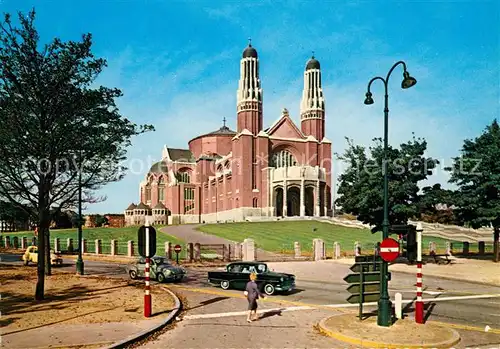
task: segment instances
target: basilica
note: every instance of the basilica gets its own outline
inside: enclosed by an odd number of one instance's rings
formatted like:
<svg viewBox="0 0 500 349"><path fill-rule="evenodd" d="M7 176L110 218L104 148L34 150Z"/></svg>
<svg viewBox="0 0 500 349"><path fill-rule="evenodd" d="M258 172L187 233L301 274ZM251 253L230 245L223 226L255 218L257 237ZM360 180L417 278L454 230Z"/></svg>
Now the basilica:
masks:
<svg viewBox="0 0 500 349"><path fill-rule="evenodd" d="M152 166L139 186L138 204L131 203L125 211L125 225L142 225L147 219L154 224L171 224L246 221L250 217L331 216L332 151L331 143L325 136L325 105L322 88L320 62L313 56L306 64L304 74L304 85L300 108L300 127L294 124L286 108L272 125L264 129L263 110L263 92L259 75L259 60L257 51L250 43L242 53L236 107L237 131L231 130L224 123L220 129L195 137L189 141L187 149L163 147L161 160Z"/></svg>

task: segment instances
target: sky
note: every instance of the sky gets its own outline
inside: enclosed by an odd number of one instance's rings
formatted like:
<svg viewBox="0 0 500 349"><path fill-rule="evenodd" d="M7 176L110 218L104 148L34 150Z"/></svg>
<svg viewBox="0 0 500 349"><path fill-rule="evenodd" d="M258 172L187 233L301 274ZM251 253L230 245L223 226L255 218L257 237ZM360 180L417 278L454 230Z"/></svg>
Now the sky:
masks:
<svg viewBox="0 0 500 349"><path fill-rule="evenodd" d="M120 213L132 202L139 202L139 186L151 164L161 159L163 146L186 149L188 141L198 135L218 129L226 117L229 128L236 129L236 91L238 84L241 54L250 38L259 55L264 104L264 123L266 128L280 117L281 110L286 107L294 121L299 125L299 110L303 84L303 71L312 51L321 63L323 88L326 107L326 136L332 143L333 152L342 154L347 145L345 137L353 139L355 143L370 146L373 138L383 136L383 85L379 83L371 87L375 104L368 106L363 104L368 81L378 75L385 76L395 62L403 60L418 83L411 89L401 90L402 68L396 68L389 81L389 141L394 147L411 139L412 133L428 142L428 155L441 160L441 165L423 185L442 184L447 187L448 176L444 169L458 153L465 139L477 137L492 120L499 117L500 83L500 1L325 1L176 1L172 0L126 1L96 0L79 1L45 0L0 0L0 11L9 13L26 12L34 7L37 13L36 24L43 43L58 37L64 40L79 40L84 33L93 33L94 55L107 59L108 66L95 82L108 87L119 87L125 95L117 101L121 113L137 124L153 124L157 131L135 137L128 152L129 171L123 180L106 186L97 193L107 197L105 201L87 206L86 213ZM335 178L343 170L342 162L335 162L333 169Z"/></svg>

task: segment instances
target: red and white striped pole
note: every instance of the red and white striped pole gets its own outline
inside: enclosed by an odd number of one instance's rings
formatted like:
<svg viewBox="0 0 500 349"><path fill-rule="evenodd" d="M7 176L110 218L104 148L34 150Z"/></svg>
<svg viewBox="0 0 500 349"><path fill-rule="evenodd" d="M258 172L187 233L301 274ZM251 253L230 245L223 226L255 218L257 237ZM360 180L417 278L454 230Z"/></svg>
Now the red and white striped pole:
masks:
<svg viewBox="0 0 500 349"><path fill-rule="evenodd" d="M152 304L150 290L150 262L149 239L149 225L150 224L146 223L145 244L146 255L145 276L145 284L144 307L144 317L151 317L152 308Z"/></svg>
<svg viewBox="0 0 500 349"><path fill-rule="evenodd" d="M417 253L417 284L416 282L417 290L417 299L415 305L415 317L416 323L423 324L424 322L424 306L422 298L422 231L423 231L421 223L418 223L416 231Z"/></svg>

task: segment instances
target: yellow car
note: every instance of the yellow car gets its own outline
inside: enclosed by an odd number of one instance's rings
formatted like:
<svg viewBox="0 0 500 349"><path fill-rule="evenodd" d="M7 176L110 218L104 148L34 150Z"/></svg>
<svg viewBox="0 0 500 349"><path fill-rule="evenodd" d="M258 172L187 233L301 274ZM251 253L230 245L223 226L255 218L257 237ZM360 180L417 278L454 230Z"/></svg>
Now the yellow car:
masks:
<svg viewBox="0 0 500 349"><path fill-rule="evenodd" d="M30 261L31 262L36 264L38 261L38 255L37 250L38 252L37 246L29 246L26 250L22 257L23 262L24 260L24 265L29 265ZM56 251L52 250L50 251L51 257L51 265L62 265L63 261L60 254L54 252Z"/></svg>

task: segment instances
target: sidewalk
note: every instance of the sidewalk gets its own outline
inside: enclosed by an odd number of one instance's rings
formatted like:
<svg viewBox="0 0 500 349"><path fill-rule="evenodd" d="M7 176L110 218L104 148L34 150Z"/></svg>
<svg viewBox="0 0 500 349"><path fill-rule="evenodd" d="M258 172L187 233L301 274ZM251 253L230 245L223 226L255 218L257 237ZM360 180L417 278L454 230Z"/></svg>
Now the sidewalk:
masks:
<svg viewBox="0 0 500 349"><path fill-rule="evenodd" d="M2 346L5 348L20 349L30 348L28 349L55 347L104 346L124 339L136 333L139 333L161 323L165 317L163 316L153 320L145 320L134 322L122 322L91 324L59 325L51 325L33 329L28 329L23 331L2 336Z"/></svg>

